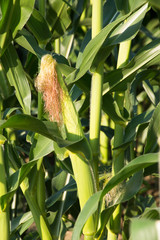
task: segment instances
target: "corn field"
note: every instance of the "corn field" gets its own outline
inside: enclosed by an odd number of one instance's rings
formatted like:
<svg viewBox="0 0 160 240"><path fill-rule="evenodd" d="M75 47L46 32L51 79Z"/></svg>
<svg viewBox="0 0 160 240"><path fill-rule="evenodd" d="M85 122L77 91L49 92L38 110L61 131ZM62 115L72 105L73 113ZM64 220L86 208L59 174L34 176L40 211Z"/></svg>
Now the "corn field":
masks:
<svg viewBox="0 0 160 240"><path fill-rule="evenodd" d="M159 179L160 169L160 1L155 0L8 0L0 0L0 232L2 240L83 240L160 240L160 183Z"/></svg>

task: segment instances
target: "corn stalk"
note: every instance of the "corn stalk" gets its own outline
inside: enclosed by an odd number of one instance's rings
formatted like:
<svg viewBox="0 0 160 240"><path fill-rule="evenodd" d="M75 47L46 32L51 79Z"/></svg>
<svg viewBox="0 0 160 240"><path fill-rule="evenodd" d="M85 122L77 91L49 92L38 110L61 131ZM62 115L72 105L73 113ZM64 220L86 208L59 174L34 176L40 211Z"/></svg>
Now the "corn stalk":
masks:
<svg viewBox="0 0 160 240"><path fill-rule="evenodd" d="M120 231L121 211L121 207L122 206L118 205L113 214L110 220L110 226L108 229L108 240L115 240L117 239L117 235ZM119 68L125 66L129 59L130 50L131 44L131 40L127 40L129 41L122 42L119 47L119 51L117 64L117 68ZM114 176L123 168L124 164L124 152L123 150L120 154L119 151L115 149L113 152L113 157L112 172L112 176ZM124 127L118 124L115 124L114 137L114 149L123 143L123 141ZM122 92L116 92L115 95L115 99L117 103L122 114L123 114L124 98L124 93Z"/></svg>
<svg viewBox="0 0 160 240"><path fill-rule="evenodd" d="M0 197L7 193L7 188L6 173L5 169L4 156L3 145L5 141L5 138L1 134L0 139ZM9 210L8 205L4 211L3 211L0 206L0 227L1 239L5 240L9 240L10 231L9 222ZM1 100L0 103L0 120L1 118L2 102ZM2 134L2 132L0 133Z"/></svg>
<svg viewBox="0 0 160 240"><path fill-rule="evenodd" d="M91 150L88 142L84 135L80 121L77 113L70 97L67 89L58 66L58 63L53 59L51 55L46 55L42 57L40 71L36 81L36 86L38 90L42 93L45 104L45 111L48 112L51 121L56 121L59 129L63 136L65 135L69 141L77 141L83 138L87 152L92 158ZM71 159L74 175L77 185L78 192L81 209L88 199L92 196L95 191L95 186L93 172L92 167L90 161L83 152L78 152L78 149L73 150L74 148L69 147L68 153ZM93 216L91 216L86 223L83 230L84 236L85 234L85 239L92 239L95 232L95 222Z"/></svg>
<svg viewBox="0 0 160 240"><path fill-rule="evenodd" d="M100 63L97 67L96 71L93 73L91 87L91 95L90 116L90 142L93 154L93 162L94 168L97 184L97 189L99 188L98 183L98 163L100 147L99 148L100 137L100 133L101 113L102 98L103 78L103 63ZM103 1L101 0L93 0L92 3L92 38L93 38L100 32L102 28L103 12Z"/></svg>

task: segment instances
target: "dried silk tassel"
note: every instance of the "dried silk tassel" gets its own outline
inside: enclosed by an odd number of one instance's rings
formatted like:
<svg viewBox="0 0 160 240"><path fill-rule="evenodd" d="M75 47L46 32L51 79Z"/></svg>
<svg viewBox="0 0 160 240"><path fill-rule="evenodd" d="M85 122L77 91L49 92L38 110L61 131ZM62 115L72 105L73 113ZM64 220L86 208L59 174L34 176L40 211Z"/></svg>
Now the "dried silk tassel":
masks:
<svg viewBox="0 0 160 240"><path fill-rule="evenodd" d="M84 137L84 135L80 121L77 113L68 92L68 90L65 84L57 62L53 59L51 55L48 54L43 56L41 60L40 71L36 79L35 84L36 87L38 91L42 93L43 101L44 99L45 108L45 112L47 112L49 116L50 121L56 121L60 129L64 128L66 133L68 141L69 140L74 141L80 140L79 139Z"/></svg>
<svg viewBox="0 0 160 240"><path fill-rule="evenodd" d="M35 85L38 91L42 93L42 95L45 105L45 110L49 115L50 122L51 121L55 121L59 124L57 125L62 125L63 121L62 112L61 102L63 93L59 83L55 66L57 62L53 59L51 55L47 54L48 55L43 56L41 60L40 70L39 74L36 79Z"/></svg>

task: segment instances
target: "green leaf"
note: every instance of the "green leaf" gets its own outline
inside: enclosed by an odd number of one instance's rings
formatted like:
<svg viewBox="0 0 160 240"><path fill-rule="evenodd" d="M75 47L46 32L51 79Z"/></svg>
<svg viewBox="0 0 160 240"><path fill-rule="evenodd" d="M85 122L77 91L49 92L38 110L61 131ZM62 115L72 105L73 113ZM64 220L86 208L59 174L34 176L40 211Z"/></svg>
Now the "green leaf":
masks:
<svg viewBox="0 0 160 240"><path fill-rule="evenodd" d="M53 140L50 139L38 134L35 134L33 143L31 147L29 157L30 161L33 160L39 159L45 156L54 151L54 144Z"/></svg>
<svg viewBox="0 0 160 240"><path fill-rule="evenodd" d="M35 2L35 0L19 0L20 10L20 20L13 33L13 37L15 37L18 31L22 29L30 17L34 8ZM17 11L14 13L17 14ZM15 18L15 15L12 17Z"/></svg>
<svg viewBox="0 0 160 240"><path fill-rule="evenodd" d="M160 2L155 0L149 0L150 4L154 7L160 10Z"/></svg>
<svg viewBox="0 0 160 240"><path fill-rule="evenodd" d="M16 37L15 40L19 45L26 49L30 52L37 56L40 59L43 55L47 54L51 54L49 51L45 50L42 48L40 48L37 42L31 33L25 29L24 29L20 31L19 32ZM53 58L59 63L59 66L61 71L65 76L71 73L74 69L74 68L69 66L68 63L67 59L62 55L56 54L57 53L52 53Z"/></svg>
<svg viewBox="0 0 160 240"><path fill-rule="evenodd" d="M0 6L2 13L2 18L0 21L0 55L2 55L7 47L10 43L12 39L13 38L14 38L19 30L21 30L29 18L32 12L34 6L35 0L14 0L16 1L11 0L5 1L7 0L1 0L0 2Z"/></svg>
<svg viewBox="0 0 160 240"><path fill-rule="evenodd" d="M81 57L81 65L79 62L80 67L68 76L66 80L69 83L67 84L72 83L76 81L84 75L90 68L96 55L111 31L125 19L125 17L122 18L117 20L111 23L104 28L102 30L96 37L89 42L85 48L83 53Z"/></svg>
<svg viewBox="0 0 160 240"><path fill-rule="evenodd" d="M101 196L102 191L100 191L96 193L92 196L90 198L85 205L81 211L76 221L73 232L72 236L72 240L79 240L80 238L81 231L84 225L87 220L98 208L99 203Z"/></svg>
<svg viewBox="0 0 160 240"><path fill-rule="evenodd" d="M11 221L11 232L13 232L20 228L21 226L29 220L32 220L33 223L33 219L32 214L31 212L26 212L28 213L24 213L24 214L19 216L15 218Z"/></svg>
<svg viewBox="0 0 160 240"><path fill-rule="evenodd" d="M67 58L68 58L69 55L71 51L71 49L73 45L74 38L74 34L68 34L63 37L63 41L61 43L61 54Z"/></svg>
<svg viewBox="0 0 160 240"><path fill-rule="evenodd" d="M49 7L50 5L47 15L47 21L48 21L53 32L53 34L52 36L54 39L59 37L63 35L66 31L66 30L69 26L71 22L70 18L68 14L68 5L62 0L49 0Z"/></svg>
<svg viewBox="0 0 160 240"><path fill-rule="evenodd" d="M2 67L1 62L0 65L0 77L1 81L0 86L0 95L2 99L6 99L11 96L12 93L13 95L13 90L10 85L8 81L7 77L3 68Z"/></svg>
<svg viewBox="0 0 160 240"><path fill-rule="evenodd" d="M75 72L68 76L69 79L66 80L71 83L72 83L76 81L84 75L90 68L92 65L92 70L95 70L98 65L100 62L105 60L109 54L113 47L112 46L128 39L129 39L133 38L139 29L142 21L144 17L147 10L148 4L146 4L143 6L138 10L136 12L131 14L130 16L126 15L120 18L109 24L104 28L102 30L97 36L88 43L82 55L82 60L79 70L78 68ZM98 53L101 47L102 47L101 51ZM104 54L104 58L103 60L103 56ZM106 51L107 48L107 53Z"/></svg>
<svg viewBox="0 0 160 240"><path fill-rule="evenodd" d="M16 92L15 93L18 100L23 109L24 113L30 114L31 97L31 93L30 88L28 83L27 78L24 71L19 58L13 45L11 43L10 45L6 50L1 59L3 67L3 69L4 69L11 86L14 86Z"/></svg>
<svg viewBox="0 0 160 240"><path fill-rule="evenodd" d="M103 26L105 26L111 22L113 21L118 13L115 5L114 0L109 0L105 2L103 6ZM107 15L106 13L107 11Z"/></svg>
<svg viewBox="0 0 160 240"><path fill-rule="evenodd" d="M105 26L110 23L114 21L118 15L119 14L116 9L114 2L114 0L109 0L105 2L103 6L103 26ZM76 62L76 68L79 68L82 61L82 58L83 52L86 46L91 40L91 29L89 29L86 34L82 43L80 47L80 49ZM106 13L107 11L107 15Z"/></svg>
<svg viewBox="0 0 160 240"><path fill-rule="evenodd" d="M51 32L49 30L47 23L44 18L38 10L34 9L31 16L28 21L27 24L28 29L31 31L36 38L39 43L42 44L47 44L47 43L51 37Z"/></svg>
<svg viewBox="0 0 160 240"><path fill-rule="evenodd" d="M156 219L159 220L160 212L160 208L156 207L147 207L143 213L139 218L146 218L152 220L154 219L155 221Z"/></svg>
<svg viewBox="0 0 160 240"><path fill-rule="evenodd" d="M155 221L147 219L133 219L131 223L130 231L131 233L131 240L135 239L148 240L158 240L159 238L159 233L160 223L159 221Z"/></svg>
<svg viewBox="0 0 160 240"><path fill-rule="evenodd" d="M116 6L118 11L121 11L123 15L125 12L125 14L131 11L133 11L148 1L144 0L135 0L137 1L133 0L126 1L124 0L115 0Z"/></svg>
<svg viewBox="0 0 160 240"><path fill-rule="evenodd" d="M118 147L119 148L124 147L122 146L127 146L129 143L133 141L138 131L139 127L143 124L145 124L149 122L152 116L153 112L154 111L146 111L148 112L143 112L143 113L136 116L132 118L130 122L128 124L125 129L124 141L123 144Z"/></svg>
<svg viewBox="0 0 160 240"><path fill-rule="evenodd" d="M60 190L54 194L47 200L48 206L49 207L50 207L55 203L56 203L55 208L56 206L56 213L52 214L50 217L49 221L51 221L52 225L51 223L52 234L55 236L59 236L61 221L62 216L69 207L73 205L75 202L77 198L77 193L75 192L76 188L76 184L74 180L72 179L70 179L70 174L68 174L64 171L61 171L52 181L53 189L56 190L54 189ZM61 198L61 199L58 198L62 197ZM55 206L51 207L54 208L54 207ZM69 195L69 199L68 197Z"/></svg>
<svg viewBox="0 0 160 240"><path fill-rule="evenodd" d="M14 31L20 20L20 9L19 0L14 1L12 0L7 1L3 0L1 2L0 0L0 4L2 15L2 17L0 21L0 54L1 56L4 52L7 46L8 46L12 39L12 35Z"/></svg>
<svg viewBox="0 0 160 240"><path fill-rule="evenodd" d="M111 207L109 208L108 208L102 211L101 215L100 216L100 220L101 224L97 232L96 233L95 237L96 239L97 240L101 239L103 232L106 227L106 225L109 220L115 209L115 207Z"/></svg>
<svg viewBox="0 0 160 240"><path fill-rule="evenodd" d="M104 230L109 219L107 216L109 211L108 208L114 209L110 207L117 205L118 204L120 204L129 200L138 192L141 186L143 177L143 173L144 172L140 171L136 173L130 179L130 180L125 183L124 182L120 184L119 184L108 193L107 193L105 197L105 201L107 206L107 209L103 210L102 214L101 215L101 224L96 234L96 239L100 239L101 236Z"/></svg>
<svg viewBox="0 0 160 240"><path fill-rule="evenodd" d="M110 207L119 204L123 202L125 202L132 198L139 190L141 186L143 177L143 171L139 171L133 175L127 182L123 182L115 186L110 192L105 195L106 203L107 207Z"/></svg>
<svg viewBox="0 0 160 240"><path fill-rule="evenodd" d="M115 0L116 7L118 11L120 11L124 14L128 13L129 11L129 6L127 5L129 5L128 1L122 0Z"/></svg>
<svg viewBox="0 0 160 240"><path fill-rule="evenodd" d="M118 104L116 103L111 95L111 94L108 93L103 96L103 103L102 107L104 112L116 123L121 125L125 125L125 120L121 114L120 110L119 109Z"/></svg>
<svg viewBox="0 0 160 240"><path fill-rule="evenodd" d="M125 179L129 177L136 172L140 171L140 170L149 166L153 164L158 162L158 153L151 153L149 154L145 154L134 159L127 165L120 170L117 174L117 175L112 178L111 179L108 183L103 190L102 196L103 196L111 190L112 188Z"/></svg>
<svg viewBox="0 0 160 240"><path fill-rule="evenodd" d="M14 194L24 179L26 177L33 167L37 162L38 161L33 161L28 163L27 163L23 165L20 169L11 175L8 180L8 192L0 197L0 203L2 211L4 211L8 204L11 200Z"/></svg>
<svg viewBox="0 0 160 240"><path fill-rule="evenodd" d="M73 240L79 240L81 231L85 223L90 216L97 210L99 203L99 202L110 190L121 182L129 177L136 172L140 171L140 170L158 162L158 153L149 153L151 154L146 154L138 157L132 160L129 164L124 167L113 177L110 180L106 185L104 189L96 193L92 196L90 198L85 205L78 217L75 225L72 237Z"/></svg>
<svg viewBox="0 0 160 240"><path fill-rule="evenodd" d="M71 191L71 192L76 190L77 188L75 181L72 179L71 180L68 184L63 187L58 191L49 197L46 201L46 207L49 208L54 205L57 201L62 195L63 192L66 191Z"/></svg>
<svg viewBox="0 0 160 240"><path fill-rule="evenodd" d="M147 81L143 81L143 87L149 98L153 104L154 105L156 105L156 97L154 93L154 91L149 81L150 80L145 80Z"/></svg>
<svg viewBox="0 0 160 240"><path fill-rule="evenodd" d="M75 142L73 142L63 139L57 125L57 123L53 122L46 121L42 121L38 119L28 115L23 114L19 114L11 117L6 121L0 121L0 128L12 128L36 132L58 143L60 147L68 146L72 144L75 144ZM81 140L80 138L79 141Z"/></svg>
<svg viewBox="0 0 160 240"><path fill-rule="evenodd" d="M17 35L15 39L16 42L21 46L26 49L30 52L37 56L39 58L40 58L44 55L48 53L47 51L43 49L38 46L37 42L31 33L29 33L26 29L22 29Z"/></svg>
<svg viewBox="0 0 160 240"><path fill-rule="evenodd" d="M158 144L160 144L159 142L160 134L160 102L155 109L155 110L152 117L150 122L149 125L147 137L147 140L144 151L145 153L154 152L156 150L158 150Z"/></svg>
<svg viewBox="0 0 160 240"><path fill-rule="evenodd" d="M34 223L34 218L32 217L30 218L23 223L22 223L20 228L18 232L19 232L19 233L21 237L23 233L28 230L30 226ZM38 235L39 236L37 232L32 232L34 233L29 234L30 239L32 236L32 240L33 239L37 237L38 239ZM28 238L28 235L27 236Z"/></svg>
<svg viewBox="0 0 160 240"><path fill-rule="evenodd" d="M141 26L142 21L147 11L148 5L148 3L144 4L143 6L136 11L135 12L133 11L131 15L127 18L123 24L121 24L111 32L110 31L109 38L106 39L103 46L104 47L107 45L114 45L118 43L122 42L128 39L133 39L137 33Z"/></svg>
<svg viewBox="0 0 160 240"><path fill-rule="evenodd" d="M131 61L127 66L122 69L118 69L113 71L109 73L104 76L104 81L103 94L105 94L109 92L125 90L126 86L127 83L132 81L137 71L142 68L146 65L149 67L151 63L151 61L159 55L160 55L160 48L159 39L156 39L144 47ZM142 81L141 77L140 80L141 81Z"/></svg>

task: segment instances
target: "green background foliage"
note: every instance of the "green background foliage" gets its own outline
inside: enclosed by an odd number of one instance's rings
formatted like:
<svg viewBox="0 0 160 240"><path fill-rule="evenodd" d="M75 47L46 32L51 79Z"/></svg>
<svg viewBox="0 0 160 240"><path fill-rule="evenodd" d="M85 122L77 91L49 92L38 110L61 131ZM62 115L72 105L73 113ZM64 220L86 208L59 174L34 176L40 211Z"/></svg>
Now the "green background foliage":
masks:
<svg viewBox="0 0 160 240"><path fill-rule="evenodd" d="M4 195L0 193L0 207L2 211L9 209L11 227L9 231L9 239L35 239L42 238L41 232L42 226L38 225L38 216L42 215L50 235L52 239L63 239L67 231L73 233L72 240L79 240L86 219L98 210L100 220L95 235L95 239L107 239L107 228L109 219L117 205L121 204L123 212L122 221L122 228L119 233L125 239L142 239L158 240L157 229L159 214L157 200L150 193L158 192L158 169L160 142L160 30L160 5L157 1L151 0L123 1L111 0L103 1L103 28L98 35L91 39L92 6L90 1L72 0L0 0L0 7L0 141L3 151L7 191ZM69 140L66 135L61 133L56 122L50 122L47 114L44 110L40 94L36 91L35 80L38 73L41 57L47 53L51 54L57 62L82 125L85 137L80 138L77 142ZM69 156L68 150L79 154L89 159L92 154L86 145L90 129L89 123L90 113L91 76L96 72L101 63L104 67L102 102L102 114L106 121L101 121L100 146L98 169L100 188L87 202L84 208L80 210L76 184ZM128 65L116 68L119 44L127 40L131 40L131 48ZM115 176L111 177L113 153L116 148L117 154L124 153L125 165ZM113 150L114 128L116 123L124 128L123 141ZM115 96L118 92L124 93L125 98L124 105L120 107ZM105 145L105 156L103 158L102 145ZM37 225L36 229L32 228L33 221ZM29 195L35 201L33 207ZM109 196L111 200L106 200Z"/></svg>

